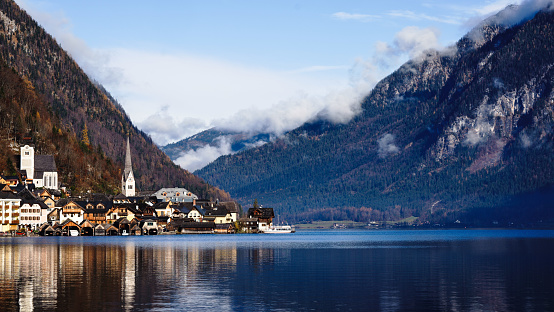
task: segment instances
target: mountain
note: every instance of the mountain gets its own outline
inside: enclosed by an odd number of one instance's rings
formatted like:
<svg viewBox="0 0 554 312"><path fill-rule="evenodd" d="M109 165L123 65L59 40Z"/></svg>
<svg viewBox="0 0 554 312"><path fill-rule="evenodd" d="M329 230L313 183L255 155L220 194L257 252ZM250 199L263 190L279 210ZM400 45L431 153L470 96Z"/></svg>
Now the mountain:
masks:
<svg viewBox="0 0 554 312"><path fill-rule="evenodd" d="M0 59L13 70L38 99L39 111L48 114L48 118L53 124L50 130L42 131L42 121L37 118L26 120L26 124L22 123L13 123L7 126L15 135L7 135L4 139L7 145L18 146L25 135L34 138L39 150L54 151L54 156L58 165L65 165L66 161L73 162L79 161L80 154L76 153L67 158L61 155L72 150L70 145L65 146L61 140L55 148L47 146L52 143L51 133L58 132L69 138L65 141L87 142L90 150L95 151L109 159L113 166L118 170L123 167L126 137L130 137L135 177L138 190L153 190L161 187L174 186L185 187L202 197L229 199L229 194L209 185L194 175L179 168L158 148L147 135L135 127L120 105L99 85L91 80L71 57L59 46L55 40L12 0L0 0ZM120 177L112 171L104 178L99 176L91 178L99 168L94 168L92 163L83 167L77 172L70 170L64 173L61 178L61 182L72 183L82 191L90 186L93 191L103 191L96 186L102 179L111 186L118 185ZM36 115L32 108L24 102L17 106L6 106L14 121ZM79 183L81 179L95 179L99 181L88 185ZM9 161L2 159L1 167L8 167ZM22 127L36 122L39 126ZM8 123L7 119L2 114L2 123ZM9 98L5 101L16 101Z"/></svg>
<svg viewBox="0 0 554 312"><path fill-rule="evenodd" d="M346 124L319 122L305 125L265 145L236 154L223 156L195 173L207 181L224 189L244 204L251 203L255 198L260 204L276 208L277 213L290 221L309 220L397 220L411 216L419 217L420 222L459 222L476 225L504 224L537 222L554 218L551 202L554 197L554 91L554 15L549 9L524 17L522 8L512 6L484 22L446 51L430 51L419 59L409 61L379 83L362 102L362 113Z"/></svg>
<svg viewBox="0 0 554 312"><path fill-rule="evenodd" d="M271 140L272 135L264 133L258 134L254 134L219 130L215 128L211 128L183 140L163 146L161 150L169 156L174 161L178 161L180 157L181 157L189 152L208 147L218 148L226 144L229 153L236 153L265 144Z"/></svg>

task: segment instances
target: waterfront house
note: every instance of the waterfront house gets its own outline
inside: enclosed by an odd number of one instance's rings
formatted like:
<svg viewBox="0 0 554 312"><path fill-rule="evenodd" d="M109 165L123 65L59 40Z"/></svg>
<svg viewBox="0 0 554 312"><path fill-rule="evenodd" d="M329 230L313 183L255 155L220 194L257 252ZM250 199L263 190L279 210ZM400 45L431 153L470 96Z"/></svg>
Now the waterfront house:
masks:
<svg viewBox="0 0 554 312"><path fill-rule="evenodd" d="M76 202L80 205L85 207L84 219L97 224L100 223L107 223L107 215L109 211L112 207L112 203L109 201L101 201L99 202Z"/></svg>
<svg viewBox="0 0 554 312"><path fill-rule="evenodd" d="M194 206L192 203L176 203L171 205L172 210L171 217L174 218L187 218L190 211Z"/></svg>
<svg viewBox="0 0 554 312"><path fill-rule="evenodd" d="M29 230L38 230L43 223L47 222L48 208L43 202L33 198L34 199L23 199L21 203L20 212L20 219L19 228L25 228Z"/></svg>
<svg viewBox="0 0 554 312"><path fill-rule="evenodd" d="M119 233L122 235L128 235L131 233L131 229L136 225L138 224L138 223L137 219L134 219L130 220L124 217L122 217L116 221L113 225L114 227L118 228Z"/></svg>
<svg viewBox="0 0 554 312"><path fill-rule="evenodd" d="M187 222L183 220L175 220L174 228L177 233L186 234L210 234L214 233L215 227L216 226L214 222Z"/></svg>
<svg viewBox="0 0 554 312"><path fill-rule="evenodd" d="M94 226L90 221L86 220L85 220L79 224L79 225L81 229L81 236L94 236Z"/></svg>
<svg viewBox="0 0 554 312"><path fill-rule="evenodd" d="M142 218L154 218L156 217L156 213L155 209L151 206L147 205L143 205L142 207L141 205L141 210Z"/></svg>
<svg viewBox="0 0 554 312"><path fill-rule="evenodd" d="M107 222L113 223L117 220L122 217L127 218L129 213L128 210L128 205L131 205L129 204L115 204L110 208L107 213Z"/></svg>
<svg viewBox="0 0 554 312"><path fill-rule="evenodd" d="M238 219L240 207L238 203L234 201L228 201L226 202L220 202L215 205L217 207L224 207L230 214L232 221L232 222L236 222Z"/></svg>
<svg viewBox="0 0 554 312"><path fill-rule="evenodd" d="M158 218L161 217L166 217L171 216L173 211L171 202L157 202L153 207L155 211L155 213Z"/></svg>
<svg viewBox="0 0 554 312"><path fill-rule="evenodd" d="M206 221L211 221L217 224L226 224L231 223L237 221L233 219L231 214L225 207L221 206L217 206L215 207L210 209L206 209L204 213L204 217L203 220Z"/></svg>
<svg viewBox="0 0 554 312"><path fill-rule="evenodd" d="M53 236L55 232L53 228L50 224L46 223L42 224L39 230L39 235L44 236Z"/></svg>
<svg viewBox="0 0 554 312"><path fill-rule="evenodd" d="M157 219L153 218L146 218L142 220L141 219L140 225L142 232L143 235L156 235L158 234L158 230Z"/></svg>
<svg viewBox="0 0 554 312"><path fill-rule="evenodd" d="M202 222L204 216L205 210L197 206L193 206L189 212L187 216L187 218L191 218L192 219L196 222Z"/></svg>
<svg viewBox="0 0 554 312"><path fill-rule="evenodd" d="M80 227L77 223L70 219L66 219L65 221L61 223L59 227L61 228L62 236L80 236L81 229Z"/></svg>
<svg viewBox="0 0 554 312"><path fill-rule="evenodd" d="M4 191L0 191L0 207L1 223L1 227L0 231L5 232L14 231L18 229L19 224L20 220L19 221L20 208L22 199L14 194L10 191L8 192Z"/></svg>
<svg viewBox="0 0 554 312"><path fill-rule="evenodd" d="M104 225L103 224L99 224L94 227L94 236L105 236L106 234L106 230Z"/></svg>
<svg viewBox="0 0 554 312"><path fill-rule="evenodd" d="M130 234L133 235L142 235L142 230L139 225L138 223L136 224L134 224L130 231Z"/></svg>
<svg viewBox="0 0 554 312"><path fill-rule="evenodd" d="M60 215L60 221L65 221L67 218L73 221L77 224L81 223L84 219L85 209L74 201L67 199L62 199L56 204L56 208L61 208Z"/></svg>
<svg viewBox="0 0 554 312"><path fill-rule="evenodd" d="M105 235L111 236L115 236L119 235L119 231L118 228L117 228L111 224L106 224L105 226L104 224L105 231Z"/></svg>
<svg viewBox="0 0 554 312"><path fill-rule="evenodd" d="M240 230L245 233L258 233L258 218L253 218L245 217L239 219L238 222Z"/></svg>
<svg viewBox="0 0 554 312"><path fill-rule="evenodd" d="M247 217L250 218L257 218L258 220L258 230L263 232L269 229L269 228L272 224L272 221L274 217L274 212L273 208L250 208L247 213Z"/></svg>
<svg viewBox="0 0 554 312"><path fill-rule="evenodd" d="M214 233L221 234L234 234L235 232L235 228L233 223L229 223L217 224L216 222L215 226Z"/></svg>

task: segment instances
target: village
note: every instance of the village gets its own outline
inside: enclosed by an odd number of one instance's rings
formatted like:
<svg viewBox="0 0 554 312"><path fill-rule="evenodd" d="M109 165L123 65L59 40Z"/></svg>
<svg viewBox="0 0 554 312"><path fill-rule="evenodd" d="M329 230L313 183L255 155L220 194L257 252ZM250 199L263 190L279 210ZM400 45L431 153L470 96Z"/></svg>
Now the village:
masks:
<svg viewBox="0 0 554 312"><path fill-rule="evenodd" d="M184 188L176 187L138 194L136 190L128 138L125 159L125 168L122 175L121 193L117 195L91 194L85 196L71 197L65 187L60 187L55 161L53 155L36 155L33 145L24 144L20 147L19 176L0 176L0 204L1 224L0 235L9 236L25 235L60 236L92 236L186 234L270 233L277 228L273 225L274 213L273 208L265 208L254 205L243 217L241 206L233 201L223 202L201 199Z"/></svg>

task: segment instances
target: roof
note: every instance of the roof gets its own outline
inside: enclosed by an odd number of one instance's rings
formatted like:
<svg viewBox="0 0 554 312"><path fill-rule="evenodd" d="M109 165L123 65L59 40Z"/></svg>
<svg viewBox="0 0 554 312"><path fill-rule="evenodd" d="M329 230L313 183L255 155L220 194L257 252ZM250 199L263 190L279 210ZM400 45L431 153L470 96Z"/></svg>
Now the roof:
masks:
<svg viewBox="0 0 554 312"><path fill-rule="evenodd" d="M115 195L113 199L115 200L119 200L128 199L124 194L120 193L116 195L116 197Z"/></svg>
<svg viewBox="0 0 554 312"><path fill-rule="evenodd" d="M207 216L215 216L213 217L221 216L225 216L230 212L224 207L215 207L217 208L210 209L206 209L204 215Z"/></svg>
<svg viewBox="0 0 554 312"><path fill-rule="evenodd" d="M0 199L8 199L17 200L21 200L21 198L11 192L0 192Z"/></svg>
<svg viewBox="0 0 554 312"><path fill-rule="evenodd" d="M82 207L87 211L85 212L102 212L106 211L107 212L111 207L112 209L113 203L110 201L75 201L75 203ZM94 208L87 208L87 204L88 206L90 204L94 206ZM105 208L97 209L98 205L101 205Z"/></svg>
<svg viewBox="0 0 554 312"><path fill-rule="evenodd" d="M31 206L37 204L35 205L39 205L40 208L44 209L48 209L48 207L44 202L33 198L34 199L23 199L22 204L27 204Z"/></svg>
<svg viewBox="0 0 554 312"><path fill-rule="evenodd" d="M225 207L229 212L234 213L238 213L239 209L239 206L237 202L233 201L229 201L225 202L221 202L216 205L218 207Z"/></svg>
<svg viewBox="0 0 554 312"><path fill-rule="evenodd" d="M171 206L169 202L160 202L156 203L153 207L155 209L164 209L171 208Z"/></svg>
<svg viewBox="0 0 554 312"><path fill-rule="evenodd" d="M67 219L61 223L61 227L72 226L71 224L73 224L73 226L81 227L77 224L77 223L70 219Z"/></svg>
<svg viewBox="0 0 554 312"><path fill-rule="evenodd" d="M241 218L237 221L242 222L249 222L254 221L258 222L258 218L250 218L244 217L242 218Z"/></svg>
<svg viewBox="0 0 554 312"><path fill-rule="evenodd" d="M231 227L235 228L233 227L235 226L231 223L225 223L221 224L217 224L215 225L216 229L225 229L225 230L230 228Z"/></svg>
<svg viewBox="0 0 554 312"><path fill-rule="evenodd" d="M26 189L21 190L18 194L22 199L27 200L32 200L36 199L35 195L32 192L25 188Z"/></svg>
<svg viewBox="0 0 554 312"><path fill-rule="evenodd" d="M249 208L247 213L248 214L246 215L250 217L255 215L260 218L273 218L274 216L274 212L273 208Z"/></svg>
<svg viewBox="0 0 554 312"><path fill-rule="evenodd" d="M34 168L35 172L56 172L57 170L55 161L53 155L35 155L34 158Z"/></svg>

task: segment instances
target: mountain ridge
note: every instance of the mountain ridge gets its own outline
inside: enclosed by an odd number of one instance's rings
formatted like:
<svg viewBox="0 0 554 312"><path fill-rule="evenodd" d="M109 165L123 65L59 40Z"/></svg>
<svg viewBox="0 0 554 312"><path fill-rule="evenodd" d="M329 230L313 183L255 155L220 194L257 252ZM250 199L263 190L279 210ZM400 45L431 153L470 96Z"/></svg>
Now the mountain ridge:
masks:
<svg viewBox="0 0 554 312"><path fill-rule="evenodd" d="M319 212L325 208L341 209L351 207L370 209L374 218L390 220L413 215L428 222L439 221L452 222L458 219L490 225L491 219L530 219L552 218L552 213L542 201L538 207L519 206L530 194L550 189L554 182L554 174L548 165L552 162L552 121L554 44L549 31L554 31L552 11L541 11L533 19L523 19L522 23L508 26L484 23L478 26L482 32L479 40L474 40L475 34L471 32L446 53L430 52L420 60L408 62L377 84L362 104L363 112L345 125L318 123L305 125L266 145L234 155L221 157L196 173L208 181L225 189L244 203L256 197L260 203L275 207L291 220L298 220L299 214L308 219L318 218ZM545 167L539 176L535 171L537 167ZM487 218L475 218L484 214Z"/></svg>

